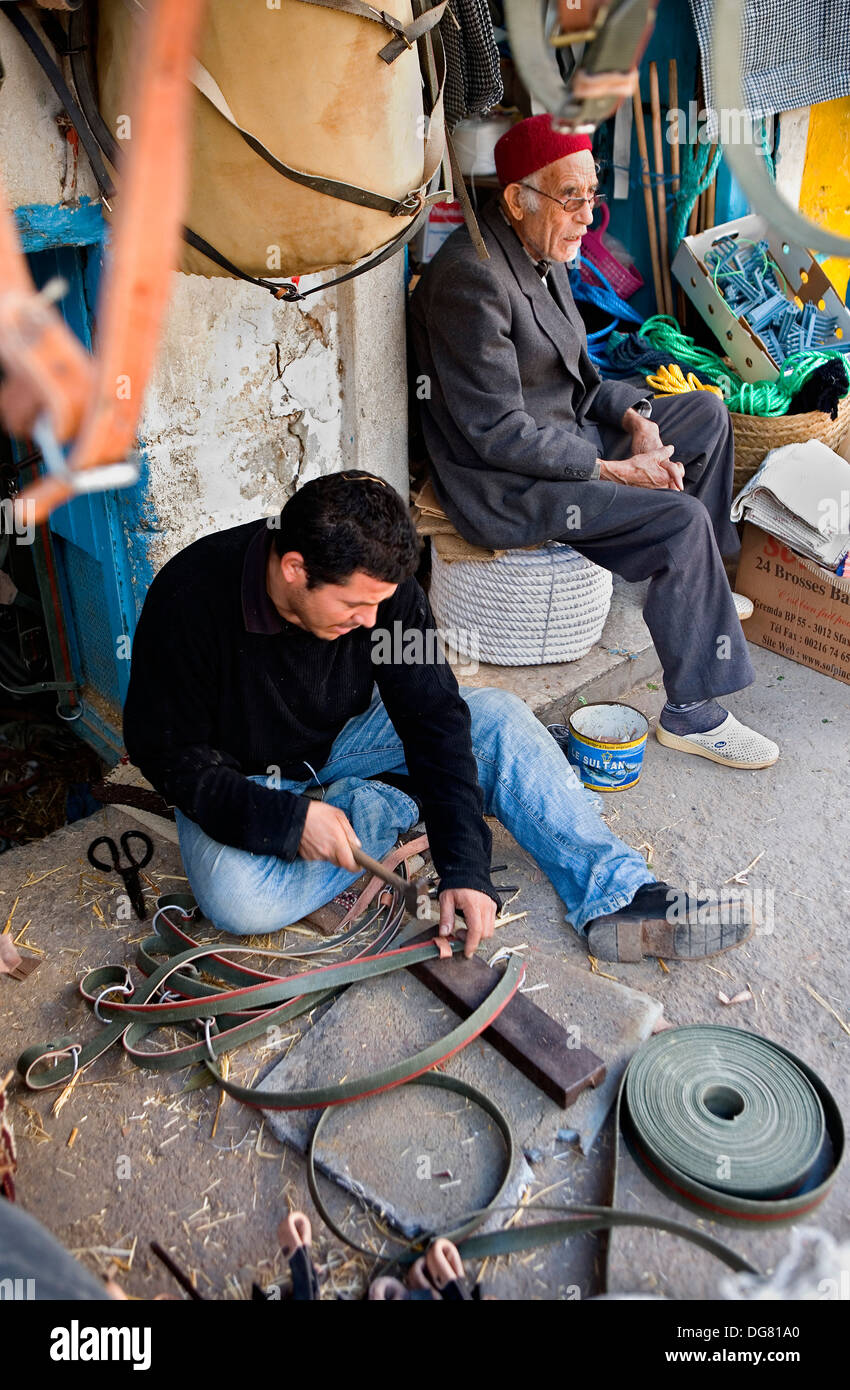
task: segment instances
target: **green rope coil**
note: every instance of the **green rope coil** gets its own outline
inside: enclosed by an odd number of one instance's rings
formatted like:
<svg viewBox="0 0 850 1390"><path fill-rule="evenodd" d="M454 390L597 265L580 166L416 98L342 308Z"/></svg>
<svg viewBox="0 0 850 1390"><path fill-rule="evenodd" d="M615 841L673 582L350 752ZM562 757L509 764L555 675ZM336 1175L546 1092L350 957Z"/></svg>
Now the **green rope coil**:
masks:
<svg viewBox="0 0 850 1390"><path fill-rule="evenodd" d="M690 216L698 198L706 191L715 176L722 154L720 144L715 148L714 155L710 157L711 145L682 145L680 183L679 190L675 196L675 215L672 232L671 255L675 252L684 236Z"/></svg>
<svg viewBox="0 0 850 1390"><path fill-rule="evenodd" d="M845 354L834 350L807 350L787 356L777 381L745 382L716 352L698 346L692 338L683 333L675 319L668 316L656 315L646 320L638 331L639 336L655 349L669 353L670 358L693 369L700 375L720 387L731 412L759 416L780 416L788 413L792 399L814 372L823 364L837 358L842 361L846 375L848 370Z"/></svg>

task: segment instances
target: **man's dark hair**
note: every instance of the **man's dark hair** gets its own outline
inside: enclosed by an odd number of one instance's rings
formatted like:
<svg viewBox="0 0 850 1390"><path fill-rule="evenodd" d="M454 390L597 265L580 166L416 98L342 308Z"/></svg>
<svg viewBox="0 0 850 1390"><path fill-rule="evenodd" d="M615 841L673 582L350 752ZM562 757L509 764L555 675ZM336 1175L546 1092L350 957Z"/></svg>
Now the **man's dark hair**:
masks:
<svg viewBox="0 0 850 1390"><path fill-rule="evenodd" d="M420 544L404 500L389 484L362 471L348 470L309 481L283 507L275 534L275 546L279 556L294 550L304 557L308 588L345 582L356 569L387 583L399 583L413 575L418 565Z"/></svg>

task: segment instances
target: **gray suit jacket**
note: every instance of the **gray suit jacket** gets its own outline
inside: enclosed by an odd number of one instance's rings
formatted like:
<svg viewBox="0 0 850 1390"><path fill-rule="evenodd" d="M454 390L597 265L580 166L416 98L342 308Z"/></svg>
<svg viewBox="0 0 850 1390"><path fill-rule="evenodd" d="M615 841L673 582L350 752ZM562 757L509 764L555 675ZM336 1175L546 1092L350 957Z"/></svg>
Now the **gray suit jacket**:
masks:
<svg viewBox="0 0 850 1390"><path fill-rule="evenodd" d="M588 357L583 322L574 303L565 266L554 263L548 273L554 297L494 202L486 209L480 222L491 260L480 262L464 227L452 234L426 269L410 300L411 338L420 376L415 384L437 497L460 534L475 544L498 547L528 546L566 533L570 507L580 506L582 522L597 516L613 498L616 484L596 479L598 457L604 457L598 425L617 429L626 409L648 394L645 390L601 379Z"/></svg>

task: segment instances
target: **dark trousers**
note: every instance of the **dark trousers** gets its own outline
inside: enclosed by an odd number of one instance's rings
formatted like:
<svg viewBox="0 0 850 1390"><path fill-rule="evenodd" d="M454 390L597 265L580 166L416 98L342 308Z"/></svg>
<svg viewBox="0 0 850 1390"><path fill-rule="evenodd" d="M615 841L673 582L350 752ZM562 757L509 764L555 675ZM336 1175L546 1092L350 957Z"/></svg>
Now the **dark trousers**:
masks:
<svg viewBox="0 0 850 1390"><path fill-rule="evenodd" d="M664 491L621 485L603 513L558 538L605 568L630 581L651 580L643 613L662 665L667 697L676 704L727 694L751 684L754 674L721 556L735 556L740 548L737 533L729 517L732 491L733 451L731 421L725 404L711 392L697 391L652 401L652 414L664 443L674 445L673 460L685 466L684 492ZM631 455L630 437L623 432L600 427L602 458L623 459Z"/></svg>

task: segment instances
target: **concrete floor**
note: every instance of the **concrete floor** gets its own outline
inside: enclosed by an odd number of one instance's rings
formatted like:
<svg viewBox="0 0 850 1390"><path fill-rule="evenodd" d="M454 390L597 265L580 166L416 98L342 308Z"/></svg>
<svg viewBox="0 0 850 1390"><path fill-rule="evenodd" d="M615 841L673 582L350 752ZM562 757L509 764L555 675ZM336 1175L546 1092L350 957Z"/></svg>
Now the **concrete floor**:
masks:
<svg viewBox="0 0 850 1390"><path fill-rule="evenodd" d="M656 961L602 967L609 975L661 1002L668 1021L727 1023L763 1033L800 1055L819 1072L846 1111L849 1036L827 1006L848 1023L850 1002L844 941L850 881L850 840L840 827L849 780L849 688L755 647L756 684L729 703L737 714L780 741L784 754L775 768L755 773L732 771L649 744L643 778L634 790L607 799L604 811L619 835L644 852L658 876L673 883L715 887L752 865L743 882L775 894L773 922L748 945L717 961L661 968ZM127 1292L144 1298L176 1288L147 1247L152 1238L167 1246L210 1298L249 1298L252 1279L268 1285L283 1273L274 1230L289 1201L309 1209L301 1158L276 1140L260 1115L226 1099L216 1117L217 1099L210 1089L183 1091L186 1075L142 1072L114 1052L95 1062L52 1114L59 1091L36 1095L11 1082L19 1162L18 1198L94 1271L114 1265ZM23 983L0 976L1 1079L24 1046L62 1033L89 1038L96 1027L74 984L88 967L127 960L146 927L121 917L119 885L89 870L84 853L93 836L133 826L125 812L109 807L95 816L0 858L0 931L13 907L11 931L44 952L39 969ZM713 1297L723 1270L673 1238L631 1232L612 1241L610 1287L682 1298ZM555 892L518 848L501 835L497 852L523 890L513 908L529 915L499 933L498 945L529 943L543 984L548 960L587 970L584 946L564 925ZM585 1297L601 1288L601 1247L589 1236L540 1257L491 1262L485 1279L500 1297ZM531 1195L548 1200L609 1200L612 1165L611 1122L589 1155L535 1165ZM319 1229L315 1246L326 1290L354 1296L367 1267ZM715 1233L769 1269L788 1246L788 1233L717 1228ZM622 1205L663 1213L669 1206L626 1157L616 1200ZM185 889L177 846L158 836L148 892ZM841 1238L848 1237L848 1177L845 1169L826 1204L808 1220ZM254 1080L276 1054L249 1045L233 1055L233 1075ZM663 697L649 675L627 698L655 719ZM717 999L749 986L754 1001L726 1008ZM503 1100L511 1100L514 1073L507 1067Z"/></svg>

